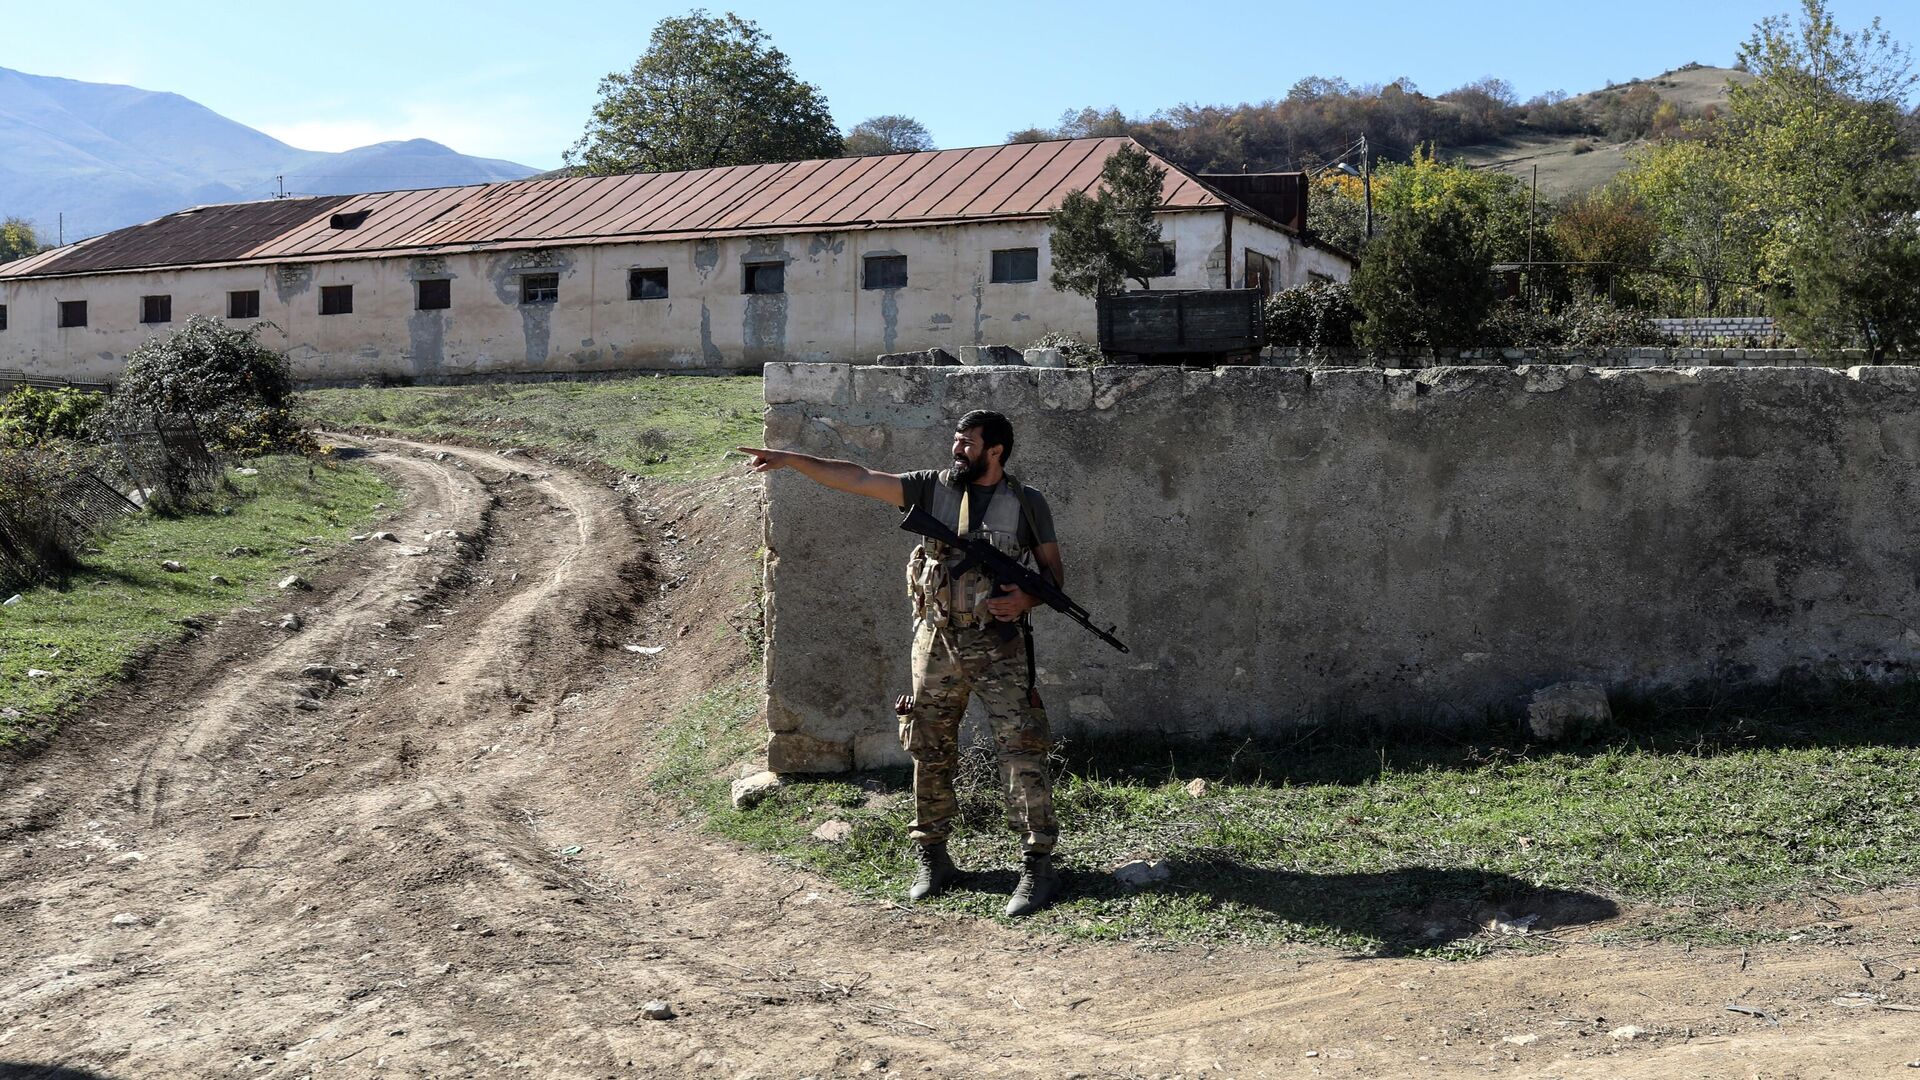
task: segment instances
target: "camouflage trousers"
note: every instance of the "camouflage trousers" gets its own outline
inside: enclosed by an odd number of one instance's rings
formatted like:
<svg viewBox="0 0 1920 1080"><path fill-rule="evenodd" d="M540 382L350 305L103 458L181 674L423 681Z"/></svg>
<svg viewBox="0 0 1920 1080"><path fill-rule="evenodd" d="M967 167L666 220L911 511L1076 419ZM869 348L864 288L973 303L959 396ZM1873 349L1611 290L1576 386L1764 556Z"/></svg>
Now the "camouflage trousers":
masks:
<svg viewBox="0 0 1920 1080"><path fill-rule="evenodd" d="M1037 695L1029 697L1024 643L1018 634L1005 643L981 628L934 627L923 621L918 625L913 646L913 709L899 721L902 744L913 758L916 816L909 835L922 844L946 840L958 811L954 787L959 729L971 695L977 694L986 708L995 742L1009 826L1023 833L1023 849L1031 855L1052 852L1058 832L1045 758L1051 747L1048 719Z"/></svg>

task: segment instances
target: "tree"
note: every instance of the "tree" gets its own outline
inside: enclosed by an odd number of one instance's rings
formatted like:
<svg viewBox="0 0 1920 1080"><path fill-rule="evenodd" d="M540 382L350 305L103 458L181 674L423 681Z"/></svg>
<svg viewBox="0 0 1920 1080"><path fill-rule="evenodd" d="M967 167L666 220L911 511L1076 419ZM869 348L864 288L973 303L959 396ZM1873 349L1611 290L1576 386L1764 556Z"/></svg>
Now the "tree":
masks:
<svg viewBox="0 0 1920 1080"><path fill-rule="evenodd" d="M1737 204L1755 208L1759 279L1773 289L1780 311L1806 343L1829 347L1862 340L1877 350L1899 342L1913 316L1895 309L1920 302L1909 289L1891 288L1880 276L1908 263L1914 214L1920 213L1920 184L1916 180L1905 98L1919 82L1908 51L1875 22L1860 32L1840 32L1824 0L1805 0L1798 23L1781 16L1761 21L1739 53L1756 78L1730 89L1724 148Z"/></svg>
<svg viewBox="0 0 1920 1080"><path fill-rule="evenodd" d="M16 217L10 217L0 221L0 264L36 253L42 248L30 223Z"/></svg>
<svg viewBox="0 0 1920 1080"><path fill-rule="evenodd" d="M649 47L629 72L608 74L599 85L599 97L582 137L563 155L568 165L592 174L681 170L838 156L843 144L819 89L796 78L785 55L772 46L756 24L729 13L717 18L697 9L685 17L663 19L653 30Z"/></svg>
<svg viewBox="0 0 1920 1080"><path fill-rule="evenodd" d="M180 330L148 340L128 354L126 370L98 419L111 427L132 427L154 413L194 415L211 449L238 454L256 454L300 447L304 437L292 414L293 383L288 358L258 342L259 324L241 330L206 316L193 315Z"/></svg>
<svg viewBox="0 0 1920 1080"><path fill-rule="evenodd" d="M1430 210L1397 214L1374 242L1352 279L1352 297L1363 317L1359 330L1361 343L1375 350L1470 347L1478 341L1479 329L1495 302L1489 262L1467 210L1459 204L1444 204Z"/></svg>
<svg viewBox="0 0 1920 1080"><path fill-rule="evenodd" d="M1102 166L1097 193L1070 192L1049 219L1053 271L1049 279L1054 288L1095 298L1120 292L1128 279L1137 281L1143 289L1150 288L1149 277L1159 267L1161 230L1154 211L1161 205L1166 169L1155 164L1151 155L1129 143L1112 152Z"/></svg>
<svg viewBox="0 0 1920 1080"><path fill-rule="evenodd" d="M1668 286L1667 296L1683 302L1672 306L1689 309L1697 296L1706 315L1719 313L1729 282L1748 283L1756 277L1755 259L1761 226L1758 216L1741 198L1732 162L1719 135L1706 138L1663 142L1633 155L1634 167L1622 175L1620 183L1635 196L1658 227L1654 245L1655 264L1683 275L1688 284L1678 290Z"/></svg>
<svg viewBox="0 0 1920 1080"><path fill-rule="evenodd" d="M1777 314L1793 338L1820 347L1842 347L1860 343L1871 349L1876 363L1890 350L1920 346L1920 223L1916 223L1914 190L1920 175L1911 166L1881 174L1874 187L1846 193L1828 204L1825 220L1797 235L1789 248L1797 269L1792 290L1777 301Z"/></svg>
<svg viewBox="0 0 1920 1080"><path fill-rule="evenodd" d="M871 118L854 125L845 138L844 152L845 156L869 156L926 151L936 149L928 130L916 120L907 116L890 114Z"/></svg>
<svg viewBox="0 0 1920 1080"><path fill-rule="evenodd" d="M1575 274L1590 281L1596 294L1613 296L1620 269L1652 266L1661 228L1626 184L1612 183L1563 201L1554 216L1552 227L1553 238L1560 255L1570 262L1588 264L1574 268ZM1638 279L1631 277L1625 279L1630 285Z"/></svg>

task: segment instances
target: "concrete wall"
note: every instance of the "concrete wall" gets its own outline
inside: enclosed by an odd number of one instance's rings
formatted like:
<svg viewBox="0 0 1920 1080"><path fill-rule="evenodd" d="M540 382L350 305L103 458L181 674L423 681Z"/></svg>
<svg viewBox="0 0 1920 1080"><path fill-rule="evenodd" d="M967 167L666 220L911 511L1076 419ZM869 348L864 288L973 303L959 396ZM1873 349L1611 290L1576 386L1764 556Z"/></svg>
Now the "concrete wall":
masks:
<svg viewBox="0 0 1920 1080"><path fill-rule="evenodd" d="M115 380L125 355L165 327L138 323L141 295L170 294L175 327L195 313L225 317L228 291L258 289L266 342L289 353L301 380L348 381L377 377L448 379L488 374L648 369L739 369L782 360L866 362L882 352L981 344L1024 345L1054 329L1094 335L1093 303L1053 289L1045 221L981 222L966 225L589 246L90 275L64 279L0 281L10 325L0 333L0 366L82 380ZM1163 234L1176 248L1176 274L1153 282L1158 289L1217 286L1224 249L1225 214L1190 212L1163 214ZM1011 247L1039 248L1039 280L1027 284L989 281L991 251ZM862 289L861 264L869 254L899 254L908 258L908 285L898 289ZM784 294L744 295L742 263L775 260L785 265ZM670 297L640 302L626 298L630 268L666 267ZM519 278L526 273L559 273L561 298L553 304L520 305ZM450 278L451 309L416 311L415 281L425 278ZM353 285L353 314L319 315L321 286ZM89 326L56 329L59 300L88 300ZM1267 241L1278 252L1298 244L1292 237L1276 233ZM1240 218L1235 245L1255 225Z"/></svg>
<svg viewBox="0 0 1920 1080"><path fill-rule="evenodd" d="M1052 612L1036 616L1042 691L1060 731L1271 731L1357 713L1460 715L1519 705L1538 686L1577 677L1623 688L1766 678L1784 671L1907 673L1920 653L1920 368L1628 369L1461 367L1403 371L1271 368L921 369L769 365L766 441L896 471L943 464L953 419L977 406L1009 413L1019 436L1012 471L1045 490L1055 507L1072 594L1133 648L1121 656ZM900 761L888 701L908 687L909 621L901 568L911 543L890 507L821 489L787 471L768 477L769 711L775 769L830 770Z"/></svg>

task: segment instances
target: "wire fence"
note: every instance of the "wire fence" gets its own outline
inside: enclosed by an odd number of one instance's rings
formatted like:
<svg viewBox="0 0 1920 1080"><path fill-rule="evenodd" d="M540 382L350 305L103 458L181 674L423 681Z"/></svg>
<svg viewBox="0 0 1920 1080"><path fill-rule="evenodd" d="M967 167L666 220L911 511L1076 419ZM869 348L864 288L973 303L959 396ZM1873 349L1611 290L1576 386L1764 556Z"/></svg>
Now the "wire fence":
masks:
<svg viewBox="0 0 1920 1080"><path fill-rule="evenodd" d="M9 594L58 576L72 564L74 554L110 533L145 504L176 503L212 489L222 475L222 462L210 452L192 416L154 416L140 427L112 431L113 469L82 470L52 486L21 492L14 498L0 501L0 590Z"/></svg>

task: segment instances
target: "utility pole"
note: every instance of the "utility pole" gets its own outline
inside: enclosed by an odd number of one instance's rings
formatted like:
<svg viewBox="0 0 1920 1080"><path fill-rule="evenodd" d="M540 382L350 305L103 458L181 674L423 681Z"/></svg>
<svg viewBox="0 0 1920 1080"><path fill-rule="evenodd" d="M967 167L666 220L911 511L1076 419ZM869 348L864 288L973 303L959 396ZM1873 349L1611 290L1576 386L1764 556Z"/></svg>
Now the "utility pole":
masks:
<svg viewBox="0 0 1920 1080"><path fill-rule="evenodd" d="M57 246L64 246L64 212L60 212L57 217L58 238L57 242Z"/></svg>
<svg viewBox="0 0 1920 1080"><path fill-rule="evenodd" d="M283 175L276 175L276 182L277 188L272 197L275 199L285 199L289 197L285 189Z"/></svg>
<svg viewBox="0 0 1920 1080"><path fill-rule="evenodd" d="M1360 153L1362 160L1362 173L1365 208L1365 235L1370 240L1374 233L1374 221L1371 182L1370 157L1366 135L1363 133L1360 139Z"/></svg>
<svg viewBox="0 0 1920 1080"><path fill-rule="evenodd" d="M1531 186L1528 225L1527 259L1528 265L1523 278L1527 283L1529 294L1533 271L1534 255L1534 235L1537 206L1537 183L1538 167L1536 162L1531 168Z"/></svg>

